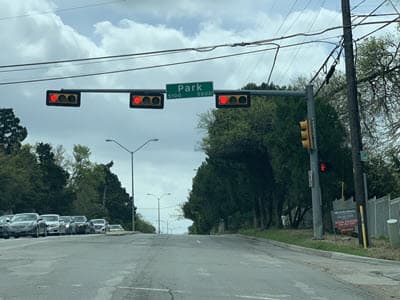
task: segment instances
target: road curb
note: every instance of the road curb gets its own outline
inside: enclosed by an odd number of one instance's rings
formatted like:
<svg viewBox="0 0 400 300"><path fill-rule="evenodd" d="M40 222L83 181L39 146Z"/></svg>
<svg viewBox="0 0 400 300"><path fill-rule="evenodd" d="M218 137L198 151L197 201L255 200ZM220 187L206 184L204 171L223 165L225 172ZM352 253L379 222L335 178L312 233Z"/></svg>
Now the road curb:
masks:
<svg viewBox="0 0 400 300"><path fill-rule="evenodd" d="M360 256L349 254L337 252L316 249L299 246L277 241L264 238L261 238L239 234L241 237L268 243L279 247L288 249L308 254L320 256L333 259L338 259L348 261L365 263L377 265L388 265L392 266L397 265L400 267L400 261L389 260Z"/></svg>

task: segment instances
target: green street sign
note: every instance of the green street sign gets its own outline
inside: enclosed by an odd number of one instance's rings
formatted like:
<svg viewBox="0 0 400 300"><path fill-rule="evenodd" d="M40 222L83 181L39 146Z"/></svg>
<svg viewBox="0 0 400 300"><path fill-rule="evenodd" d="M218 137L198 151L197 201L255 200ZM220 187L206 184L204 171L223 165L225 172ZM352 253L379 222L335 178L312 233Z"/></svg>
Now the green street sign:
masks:
<svg viewBox="0 0 400 300"><path fill-rule="evenodd" d="M366 151L362 150L361 152L360 150L360 158L362 162L366 162L368 159L368 155Z"/></svg>
<svg viewBox="0 0 400 300"><path fill-rule="evenodd" d="M210 82L192 82L188 83L168 84L166 86L166 91L167 99L189 98L198 97L208 97L214 95L213 86L213 82L209 81Z"/></svg>

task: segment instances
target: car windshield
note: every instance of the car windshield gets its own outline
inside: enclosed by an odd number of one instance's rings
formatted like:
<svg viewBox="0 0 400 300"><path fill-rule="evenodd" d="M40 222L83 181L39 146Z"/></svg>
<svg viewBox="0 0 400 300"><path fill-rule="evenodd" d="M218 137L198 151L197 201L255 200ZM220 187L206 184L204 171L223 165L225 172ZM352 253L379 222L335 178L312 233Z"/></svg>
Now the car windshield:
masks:
<svg viewBox="0 0 400 300"><path fill-rule="evenodd" d="M12 222L16 222L29 221L33 221L37 220L37 215L31 214L25 214L21 215L17 215L13 217Z"/></svg>
<svg viewBox="0 0 400 300"><path fill-rule="evenodd" d="M44 221L53 222L55 222L59 220L59 217L57 216L41 216Z"/></svg>
<svg viewBox="0 0 400 300"><path fill-rule="evenodd" d="M101 219L96 219L92 220L92 223L95 224L104 224L105 222L105 220Z"/></svg>
<svg viewBox="0 0 400 300"><path fill-rule="evenodd" d="M86 217L82 216L75 216L71 218L73 219L72 220L76 222L86 222L87 218L86 220Z"/></svg>
<svg viewBox="0 0 400 300"><path fill-rule="evenodd" d="M71 222L71 217L63 216L62 216L58 219L61 221L67 222Z"/></svg>

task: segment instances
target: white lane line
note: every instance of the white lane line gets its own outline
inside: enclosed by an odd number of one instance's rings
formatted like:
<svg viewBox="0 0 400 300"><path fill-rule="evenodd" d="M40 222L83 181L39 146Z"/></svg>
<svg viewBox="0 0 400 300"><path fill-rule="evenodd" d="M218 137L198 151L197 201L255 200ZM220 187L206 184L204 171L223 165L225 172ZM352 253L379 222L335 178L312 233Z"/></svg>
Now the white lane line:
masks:
<svg viewBox="0 0 400 300"><path fill-rule="evenodd" d="M197 269L198 275L203 276L211 276L211 275L205 268L201 268L201 267Z"/></svg>
<svg viewBox="0 0 400 300"><path fill-rule="evenodd" d="M199 244L200 244L202 243L198 240L195 241Z"/></svg>
<svg viewBox="0 0 400 300"><path fill-rule="evenodd" d="M239 295L235 295L235 297L245 299L253 299L270 300L281 300L278 298L273 298L267 297L255 296Z"/></svg>
<svg viewBox="0 0 400 300"><path fill-rule="evenodd" d="M121 286L117 286L118 289L124 289L139 290L148 291L157 292L161 292L168 293L171 291L168 289L157 288L141 287L135 287ZM172 290L173 293L188 293L182 290Z"/></svg>
<svg viewBox="0 0 400 300"><path fill-rule="evenodd" d="M83 285L81 284L72 284L72 287L80 287Z"/></svg>

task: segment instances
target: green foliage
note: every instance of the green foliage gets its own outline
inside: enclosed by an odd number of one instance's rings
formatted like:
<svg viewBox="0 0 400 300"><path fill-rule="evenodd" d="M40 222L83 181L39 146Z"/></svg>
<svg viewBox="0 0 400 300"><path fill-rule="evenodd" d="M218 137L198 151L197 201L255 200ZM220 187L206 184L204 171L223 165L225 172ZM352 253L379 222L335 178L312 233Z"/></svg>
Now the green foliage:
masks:
<svg viewBox="0 0 400 300"><path fill-rule="evenodd" d="M27 132L26 128L21 126L19 118L16 117L12 109L0 109L0 150L2 149L5 153L10 154L13 150L17 150L21 147L21 143L27 136Z"/></svg>
<svg viewBox="0 0 400 300"><path fill-rule="evenodd" d="M183 206L184 216L194 221L189 231L193 233L208 233L216 229L218 223L224 222L228 230L235 230L248 227L265 228L272 225L280 226L281 215L288 213L292 227L299 226L305 214L311 207L311 198L308 182L309 157L307 151L301 147L299 121L306 118L306 102L302 99L287 97L275 97L268 99L253 96L251 109L214 110L200 116L199 127L208 131L201 144L208 158L197 171L188 200ZM346 143L346 134L334 109L323 99L319 99L316 104L317 118L318 142L320 146L320 156L334 166L326 177L321 179L323 183L323 203L325 211L329 212L331 200L340 195L342 181L346 182L346 186L351 186L351 176L348 176L349 170L350 153ZM279 87L271 85L248 85L252 89L278 89Z"/></svg>
<svg viewBox="0 0 400 300"><path fill-rule="evenodd" d="M144 233L154 233L156 232L156 228L150 223L144 220L142 216L140 214L136 214L135 223L135 230Z"/></svg>

